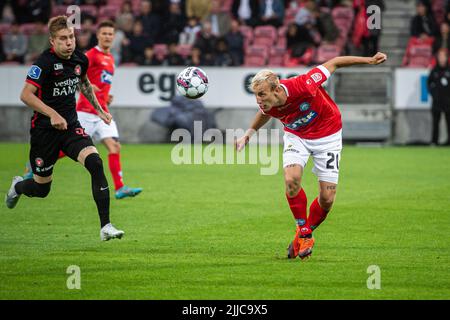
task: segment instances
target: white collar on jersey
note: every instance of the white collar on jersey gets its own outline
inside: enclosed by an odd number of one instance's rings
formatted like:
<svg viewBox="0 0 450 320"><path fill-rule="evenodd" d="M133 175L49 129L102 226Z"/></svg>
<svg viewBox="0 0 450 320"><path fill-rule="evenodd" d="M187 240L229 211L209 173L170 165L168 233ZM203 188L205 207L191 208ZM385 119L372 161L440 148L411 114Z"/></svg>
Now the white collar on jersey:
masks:
<svg viewBox="0 0 450 320"><path fill-rule="evenodd" d="M285 90L287 97L289 97L289 93L287 88L284 84L280 84L280 87L281 85L284 90Z"/></svg>

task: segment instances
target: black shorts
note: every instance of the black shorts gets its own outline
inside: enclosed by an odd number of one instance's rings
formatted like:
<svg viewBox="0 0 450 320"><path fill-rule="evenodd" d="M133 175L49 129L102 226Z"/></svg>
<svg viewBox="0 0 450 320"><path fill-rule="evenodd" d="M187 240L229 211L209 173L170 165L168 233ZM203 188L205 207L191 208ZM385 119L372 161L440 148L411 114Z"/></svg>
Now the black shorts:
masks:
<svg viewBox="0 0 450 320"><path fill-rule="evenodd" d="M52 128L48 129L34 128L30 129L30 143L31 145L29 159L33 173L42 177L47 177L51 175L53 170L54 165L58 159L60 150L73 160L76 161L81 150L90 146L94 146L93 142L90 136L86 134L84 129L78 121L74 125L68 126L68 130L59 130Z"/></svg>

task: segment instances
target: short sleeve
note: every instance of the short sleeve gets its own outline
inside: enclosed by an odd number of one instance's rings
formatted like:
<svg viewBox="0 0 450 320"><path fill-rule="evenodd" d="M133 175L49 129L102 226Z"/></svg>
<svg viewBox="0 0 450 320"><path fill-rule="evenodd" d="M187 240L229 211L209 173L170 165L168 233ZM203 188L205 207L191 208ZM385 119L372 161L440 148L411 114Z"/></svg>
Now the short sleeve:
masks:
<svg viewBox="0 0 450 320"><path fill-rule="evenodd" d="M294 77L295 81L294 85L296 90L300 94L310 96L315 96L318 90L321 86L330 76L330 72L323 66L321 65L312 69L307 73L299 76L295 78Z"/></svg>
<svg viewBox="0 0 450 320"><path fill-rule="evenodd" d="M30 68L27 74L26 81L26 82L31 84L35 86L40 89L41 89L44 82L48 75L48 70L50 70L50 68L47 61L44 56L40 56L37 60Z"/></svg>
<svg viewBox="0 0 450 320"><path fill-rule="evenodd" d="M83 53L81 53L82 67L81 77L83 78L86 74L89 67L89 60L87 56Z"/></svg>

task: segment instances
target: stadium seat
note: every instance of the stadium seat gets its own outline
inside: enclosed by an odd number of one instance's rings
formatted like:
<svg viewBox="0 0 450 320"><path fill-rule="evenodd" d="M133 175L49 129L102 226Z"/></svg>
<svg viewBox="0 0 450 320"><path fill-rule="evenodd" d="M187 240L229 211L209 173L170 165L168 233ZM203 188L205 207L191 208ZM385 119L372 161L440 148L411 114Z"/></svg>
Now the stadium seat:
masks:
<svg viewBox="0 0 450 320"><path fill-rule="evenodd" d="M278 38L279 37L281 37L286 36L288 27L286 26L280 26L277 31Z"/></svg>
<svg viewBox="0 0 450 320"><path fill-rule="evenodd" d="M280 47L276 46L270 48L268 63L269 66L284 66L285 56L287 52L287 51L285 47Z"/></svg>
<svg viewBox="0 0 450 320"><path fill-rule="evenodd" d="M244 50L245 50L250 46L253 41L253 28L249 26L243 25L242 24L239 28L240 31L244 38Z"/></svg>
<svg viewBox="0 0 450 320"><path fill-rule="evenodd" d="M31 35L36 28L36 24L34 23L24 23L26 24L21 24L19 28L20 28L20 32L26 35Z"/></svg>
<svg viewBox="0 0 450 320"><path fill-rule="evenodd" d="M274 26L268 25L264 26L259 26L255 27L253 34L253 44L255 45L259 45L272 46L276 40L277 36L277 30Z"/></svg>
<svg viewBox="0 0 450 320"><path fill-rule="evenodd" d="M243 25L242 24L239 28L239 29L241 33L244 37L252 42L253 38L253 28L249 26Z"/></svg>
<svg viewBox="0 0 450 320"><path fill-rule="evenodd" d="M67 6L63 5L54 5L56 6L52 6L52 16L65 15L67 12Z"/></svg>
<svg viewBox="0 0 450 320"><path fill-rule="evenodd" d="M177 46L177 53L183 57L185 59L191 55L192 49L192 45L190 44L180 44L178 45Z"/></svg>
<svg viewBox="0 0 450 320"><path fill-rule="evenodd" d="M322 63L340 55L341 49L335 44L321 44L317 50L316 57L313 61L317 63Z"/></svg>
<svg viewBox="0 0 450 320"><path fill-rule="evenodd" d="M276 44L277 47L282 47L287 48L287 40L286 36L281 36L283 37L278 37Z"/></svg>
<svg viewBox="0 0 450 320"><path fill-rule="evenodd" d="M4 23L0 23L0 35L3 34L5 34L9 32L11 28L11 25L9 24Z"/></svg>
<svg viewBox="0 0 450 320"><path fill-rule="evenodd" d="M116 5L104 5L106 6L101 6L98 11L99 19L99 20L108 19L114 19L120 12L120 7L119 7Z"/></svg>
<svg viewBox="0 0 450 320"><path fill-rule="evenodd" d="M266 63L268 56L268 51L267 47L258 45L250 45L245 51L244 62L244 66L262 66L266 65Z"/></svg>
<svg viewBox="0 0 450 320"><path fill-rule="evenodd" d="M291 23L295 22L295 17L299 9L299 8L288 7L285 11L285 15L283 21L283 25L286 26L290 24Z"/></svg>
<svg viewBox="0 0 450 320"><path fill-rule="evenodd" d="M432 46L434 39L433 37L421 38L415 37L411 37L408 43L402 63L402 66L407 67L427 67L430 65L432 58Z"/></svg>
<svg viewBox="0 0 450 320"><path fill-rule="evenodd" d="M160 60L162 60L167 56L168 52L168 48L167 44L155 44L153 48L154 50L155 57L159 59Z"/></svg>
<svg viewBox="0 0 450 320"><path fill-rule="evenodd" d="M87 14L93 17L96 17L97 15L98 10L96 6L92 5L81 5L80 8L82 14Z"/></svg>

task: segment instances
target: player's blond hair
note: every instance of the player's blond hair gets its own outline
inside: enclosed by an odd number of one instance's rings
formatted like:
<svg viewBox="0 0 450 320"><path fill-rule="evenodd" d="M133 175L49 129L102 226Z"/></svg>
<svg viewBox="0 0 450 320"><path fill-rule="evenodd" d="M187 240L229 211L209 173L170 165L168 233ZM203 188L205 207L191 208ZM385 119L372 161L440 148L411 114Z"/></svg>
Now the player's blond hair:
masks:
<svg viewBox="0 0 450 320"><path fill-rule="evenodd" d="M271 90L273 90L280 85L278 76L271 70L267 69L264 69L260 71L251 79L251 82L249 86L249 89L253 92L254 92L256 87L260 85L261 83L266 82L270 85Z"/></svg>
<svg viewBox="0 0 450 320"><path fill-rule="evenodd" d="M64 15L59 15L61 16L56 16L50 19L48 23L48 28L50 35L51 39L55 37L57 32L63 29L68 29L69 27L67 21L68 17Z"/></svg>

